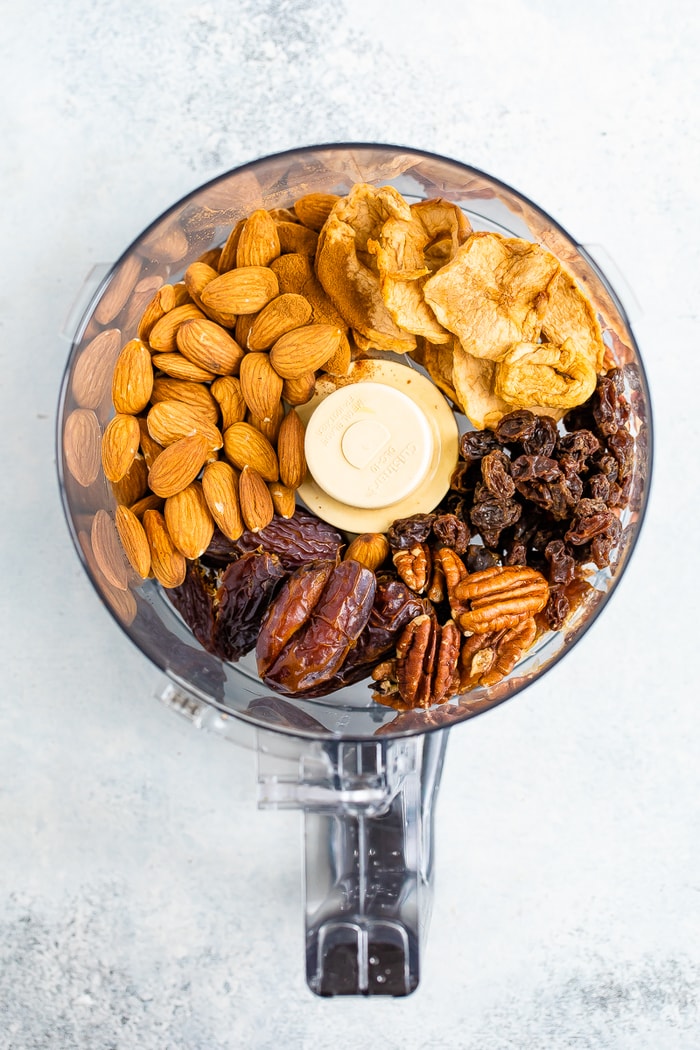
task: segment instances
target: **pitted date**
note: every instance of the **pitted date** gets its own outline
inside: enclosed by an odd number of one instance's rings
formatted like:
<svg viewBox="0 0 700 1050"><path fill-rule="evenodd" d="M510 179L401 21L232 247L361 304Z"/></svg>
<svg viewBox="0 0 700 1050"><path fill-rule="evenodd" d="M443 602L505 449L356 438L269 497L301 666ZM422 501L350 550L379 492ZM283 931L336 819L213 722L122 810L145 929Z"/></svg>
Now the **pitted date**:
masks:
<svg viewBox="0 0 700 1050"><path fill-rule="evenodd" d="M429 604L417 596L399 579L389 574L383 573L377 577L375 597L369 619L355 645L351 647L342 665L333 677L324 682L320 688L307 690L304 695L308 697L329 693L365 678L375 666L391 652L402 629L415 617L427 611Z"/></svg>
<svg viewBox="0 0 700 1050"><path fill-rule="evenodd" d="M168 589L165 593L203 648L210 652L214 651L213 637L215 624L215 595L218 583L218 579L195 562L189 561L187 565L186 575L183 583L176 587Z"/></svg>
<svg viewBox="0 0 700 1050"><path fill-rule="evenodd" d="M285 568L291 570L317 559L338 560L341 547L345 542L341 534L334 528L314 515L298 509L290 519L276 515L268 526L256 532L244 531L240 538L232 545L235 552L241 554L261 550L276 554Z"/></svg>
<svg viewBox="0 0 700 1050"><path fill-rule="evenodd" d="M316 597L316 586L312 596L303 583L303 577L309 573L309 566L300 568L289 578L272 604L258 637L256 652L260 677L271 688L288 695L299 695L324 684L333 678L368 622L373 606L376 588L375 574L352 559L330 567L330 573L322 566L317 566L318 581L324 581ZM300 583L303 595L300 599Z"/></svg>
<svg viewBox="0 0 700 1050"><path fill-rule="evenodd" d="M248 553L230 564L223 573L217 594L218 604L213 635L214 651L224 660L235 662L255 647L261 620L278 586L286 574L280 559L274 553Z"/></svg>

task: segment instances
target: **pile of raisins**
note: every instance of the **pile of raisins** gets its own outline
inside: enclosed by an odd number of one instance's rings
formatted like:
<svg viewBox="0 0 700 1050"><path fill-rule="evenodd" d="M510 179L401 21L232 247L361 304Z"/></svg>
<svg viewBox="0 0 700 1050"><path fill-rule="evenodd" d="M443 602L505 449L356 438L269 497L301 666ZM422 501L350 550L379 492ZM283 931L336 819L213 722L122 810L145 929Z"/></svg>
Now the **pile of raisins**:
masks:
<svg viewBox="0 0 700 1050"><path fill-rule="evenodd" d="M544 615L547 623L554 631L562 626L580 592L583 565L592 565L600 569L613 564L621 534L620 509L634 504L634 440L627 426L631 409L623 393L623 375L618 368L599 378L594 395L583 405L567 413L560 428L551 418L525 410L512 411L501 419L495 429L465 433L460 441L460 460L451 480L451 489L438 510L456 516L469 532L465 561L470 572L497 564L530 566L544 573L550 585L550 600Z"/></svg>

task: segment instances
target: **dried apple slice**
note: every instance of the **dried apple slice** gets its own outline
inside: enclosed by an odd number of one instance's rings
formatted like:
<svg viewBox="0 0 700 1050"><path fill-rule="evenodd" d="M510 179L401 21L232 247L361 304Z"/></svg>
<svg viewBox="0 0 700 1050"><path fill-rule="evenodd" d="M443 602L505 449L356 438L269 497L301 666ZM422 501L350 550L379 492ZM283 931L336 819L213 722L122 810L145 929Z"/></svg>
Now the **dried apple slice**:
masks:
<svg viewBox="0 0 700 1050"><path fill-rule="evenodd" d="M595 369L586 353L578 350L573 339L569 337L560 347L550 343L531 344L522 342L514 346L503 360L495 366L494 394L510 404L514 408L528 408L536 411L542 408L564 410L581 404L587 400L595 390L597 377Z"/></svg>

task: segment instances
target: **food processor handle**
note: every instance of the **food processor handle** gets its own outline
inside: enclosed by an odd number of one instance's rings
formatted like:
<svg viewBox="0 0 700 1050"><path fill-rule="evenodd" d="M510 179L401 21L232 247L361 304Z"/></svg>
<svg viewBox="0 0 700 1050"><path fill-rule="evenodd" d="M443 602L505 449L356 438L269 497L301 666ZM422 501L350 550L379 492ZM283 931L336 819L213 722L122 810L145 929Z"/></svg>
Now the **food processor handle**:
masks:
<svg viewBox="0 0 700 1050"><path fill-rule="evenodd" d="M409 737L367 741L312 742L301 748L298 779L280 772L279 755L265 766L265 748L259 749L261 806L298 807L304 811L304 863L307 983L316 995L408 995L419 985L420 955L425 943L432 902L434 809L447 740L447 729Z"/></svg>

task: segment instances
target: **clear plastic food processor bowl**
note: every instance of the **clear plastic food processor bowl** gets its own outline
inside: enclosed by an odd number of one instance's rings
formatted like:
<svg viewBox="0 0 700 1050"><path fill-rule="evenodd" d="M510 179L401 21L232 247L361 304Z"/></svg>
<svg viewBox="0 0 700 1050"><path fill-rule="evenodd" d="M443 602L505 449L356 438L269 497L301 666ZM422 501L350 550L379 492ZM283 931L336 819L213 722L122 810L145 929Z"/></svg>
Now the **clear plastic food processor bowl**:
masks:
<svg viewBox="0 0 700 1050"><path fill-rule="evenodd" d="M166 676L163 697L196 721L258 750L260 806L301 808L305 823L306 974L309 987L317 994L410 994L419 982L421 948L426 934L432 894L432 820L448 729L516 695L561 658L581 637L609 599L632 553L645 507L651 456L650 404L643 368L625 310L591 255L538 207L499 181L461 163L419 151L391 146L350 144L298 149L244 165L197 189L160 216L86 292L71 325L72 344L61 392L58 416L58 467L63 505L76 550L96 590L122 630ZM125 562L114 529L115 498L99 462L99 436L113 414L110 376L119 347L135 335L138 319L160 283L178 281L190 263L224 241L233 224L257 208L284 208L311 191L344 195L357 182L395 186L409 202L439 196L462 206L473 227L536 241L553 252L570 269L597 309L610 355L622 370L631 411L630 428L636 439L634 499L621 515L622 535L615 567L597 572L592 593L563 630L544 636L507 679L492 687L476 689L433 710L402 713L374 703L366 681L313 701L273 695L257 677L253 658L227 664L202 649L154 580L135 579Z"/></svg>

